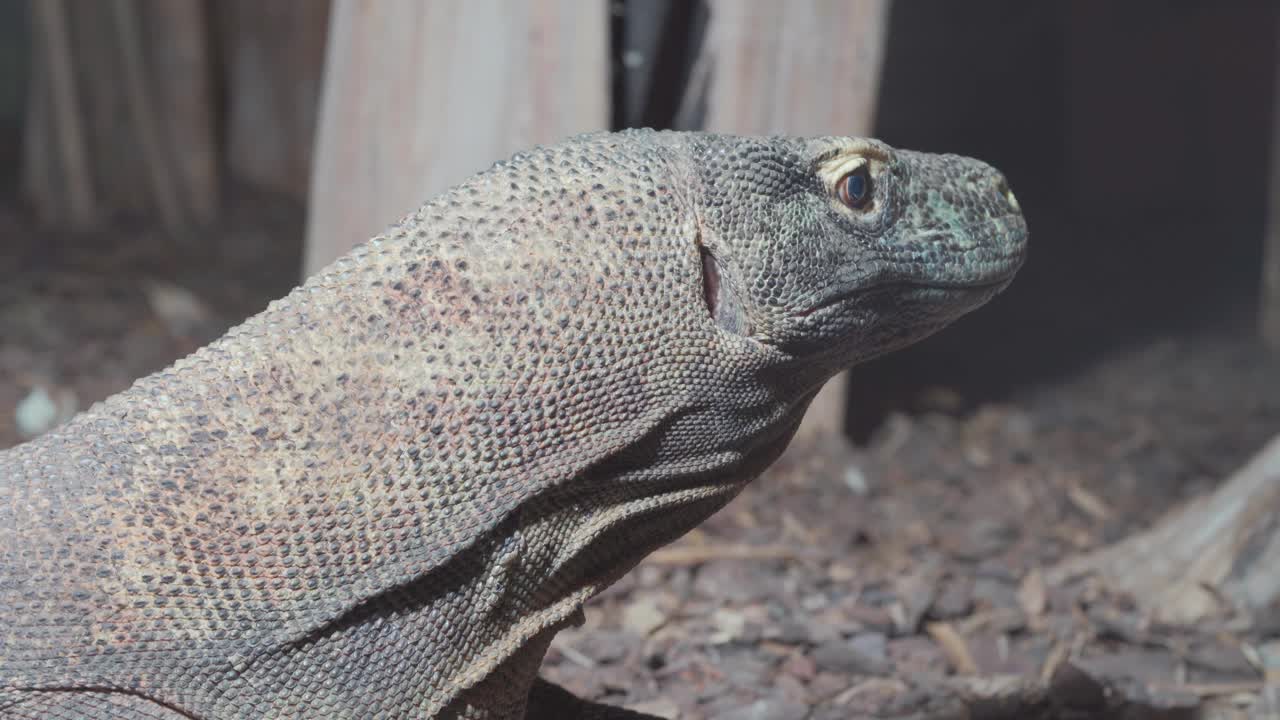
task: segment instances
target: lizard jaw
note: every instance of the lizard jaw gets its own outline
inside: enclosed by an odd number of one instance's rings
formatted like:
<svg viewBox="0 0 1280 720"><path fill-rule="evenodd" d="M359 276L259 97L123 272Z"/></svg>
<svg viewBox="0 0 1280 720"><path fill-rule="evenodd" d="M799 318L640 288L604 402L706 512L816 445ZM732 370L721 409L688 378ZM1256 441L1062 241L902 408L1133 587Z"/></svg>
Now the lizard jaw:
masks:
<svg viewBox="0 0 1280 720"><path fill-rule="evenodd" d="M937 280L908 280L894 279L835 293L815 304L796 313L794 317L807 317L821 310L850 301L862 296L878 293L906 296L937 296L941 299L983 295L994 296L1007 288L1015 276L1021 259L1008 269L992 276L971 279Z"/></svg>

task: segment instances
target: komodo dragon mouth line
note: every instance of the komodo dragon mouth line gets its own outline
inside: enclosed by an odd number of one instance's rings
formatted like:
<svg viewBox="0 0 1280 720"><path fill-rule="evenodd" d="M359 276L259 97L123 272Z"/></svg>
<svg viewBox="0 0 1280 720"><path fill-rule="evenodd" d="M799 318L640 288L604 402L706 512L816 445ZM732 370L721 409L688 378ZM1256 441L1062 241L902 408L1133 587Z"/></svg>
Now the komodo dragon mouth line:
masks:
<svg viewBox="0 0 1280 720"><path fill-rule="evenodd" d="M966 294L978 295L991 291L1000 289L1014 277L1010 275L999 279L970 282L942 283L932 282L897 281L886 282L867 287L858 288L832 296L811 307L796 312L793 317L808 317L819 311L860 296L876 293L908 294L913 291L936 291L940 298Z"/></svg>
<svg viewBox="0 0 1280 720"><path fill-rule="evenodd" d="M882 294L908 294L914 291L937 291L940 297L951 297L962 294L980 295L986 292L1001 290L1010 283L1016 274L1017 265L1011 269L994 276L970 279L940 280L907 280L895 279L854 288L832 295L812 306L795 313L794 317L807 317L821 310L857 297L875 293Z"/></svg>

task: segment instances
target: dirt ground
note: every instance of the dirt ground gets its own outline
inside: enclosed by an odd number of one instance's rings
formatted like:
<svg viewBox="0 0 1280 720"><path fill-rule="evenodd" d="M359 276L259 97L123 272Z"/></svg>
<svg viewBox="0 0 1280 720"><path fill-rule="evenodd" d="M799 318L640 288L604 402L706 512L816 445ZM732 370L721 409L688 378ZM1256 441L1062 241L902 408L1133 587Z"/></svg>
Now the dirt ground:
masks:
<svg viewBox="0 0 1280 720"><path fill-rule="evenodd" d="M1066 379L1022 389L1002 401L960 414L893 414L862 448L830 443L794 451L703 527L651 557L588 608L585 626L560 634L547 660L543 675L584 696L671 717L725 720L816 720L859 717L939 718L986 717L1191 717L1206 699L1221 717L1267 717L1264 677L1280 675L1280 611L1245 628L1226 619L1194 628L1163 627L1140 615L1132 601L1093 581L1058 587L1045 581L1046 570L1066 557L1122 539L1180 504L1211 490L1280 430L1280 366L1241 329L1154 338L1103 357ZM294 285L301 222L295 207L258 207L252 215L233 216L208 235L175 241L141 232L70 238L34 233L15 210L0 210L0 448L13 444L193 350Z"/></svg>

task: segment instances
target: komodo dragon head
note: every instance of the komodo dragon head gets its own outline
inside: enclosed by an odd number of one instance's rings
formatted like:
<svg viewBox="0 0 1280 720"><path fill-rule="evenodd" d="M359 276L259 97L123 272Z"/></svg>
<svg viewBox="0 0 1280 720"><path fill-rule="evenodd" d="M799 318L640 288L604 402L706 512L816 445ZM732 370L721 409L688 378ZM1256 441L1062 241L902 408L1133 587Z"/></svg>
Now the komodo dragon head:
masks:
<svg viewBox="0 0 1280 720"><path fill-rule="evenodd" d="M987 301L1008 284L1023 261L1027 231L1021 211L1003 176L989 165L971 158L896 150L877 140L833 137L801 139L715 137L696 144L700 247L707 311L721 329L811 360L814 371L823 375L916 341Z"/></svg>
<svg viewBox="0 0 1280 720"><path fill-rule="evenodd" d="M547 642L596 594L650 551L704 520L782 453L818 387L843 368L918 339L988 300L1008 283L1022 261L1027 227L1000 173L975 160L901 151L865 138L757 138L638 131L589 135L518 155L442 194L220 339L30 443L0 453L0 713L100 705L157 703L189 717L519 717Z"/></svg>

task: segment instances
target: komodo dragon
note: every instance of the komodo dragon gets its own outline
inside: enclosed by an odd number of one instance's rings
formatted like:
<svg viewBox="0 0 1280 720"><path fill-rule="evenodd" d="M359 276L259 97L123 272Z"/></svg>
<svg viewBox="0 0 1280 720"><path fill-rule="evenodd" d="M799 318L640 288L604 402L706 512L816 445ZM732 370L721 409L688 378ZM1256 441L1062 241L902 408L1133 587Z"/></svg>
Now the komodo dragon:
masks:
<svg viewBox="0 0 1280 720"><path fill-rule="evenodd" d="M982 304L1006 286L1023 260L1028 230L1002 175L977 160L896 150L872 139L760 137L646 131L589 134L517 155L441 195L213 343L35 440L0 454L0 718L178 719L277 718L637 718L637 714L580 701L535 676L553 633L580 619L583 604L645 557L721 508L783 451L819 386L843 368L913 342Z"/></svg>

